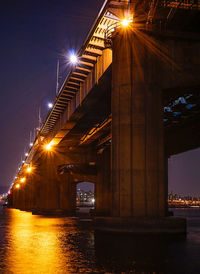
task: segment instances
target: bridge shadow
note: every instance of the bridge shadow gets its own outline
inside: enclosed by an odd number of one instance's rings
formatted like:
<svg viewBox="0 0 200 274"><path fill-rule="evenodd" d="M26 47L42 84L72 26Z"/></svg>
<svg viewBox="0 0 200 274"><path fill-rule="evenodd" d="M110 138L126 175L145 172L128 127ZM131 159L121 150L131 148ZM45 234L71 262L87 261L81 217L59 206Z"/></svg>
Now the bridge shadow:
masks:
<svg viewBox="0 0 200 274"><path fill-rule="evenodd" d="M168 236L170 237L162 236L139 236L116 234L118 235L107 233L95 232L95 253L97 261L97 265L101 268L105 269L110 273L186 273L184 272L180 272L180 265L176 262L177 259L181 261L181 256L185 257L184 256L184 246L186 242L186 238L183 236Z"/></svg>

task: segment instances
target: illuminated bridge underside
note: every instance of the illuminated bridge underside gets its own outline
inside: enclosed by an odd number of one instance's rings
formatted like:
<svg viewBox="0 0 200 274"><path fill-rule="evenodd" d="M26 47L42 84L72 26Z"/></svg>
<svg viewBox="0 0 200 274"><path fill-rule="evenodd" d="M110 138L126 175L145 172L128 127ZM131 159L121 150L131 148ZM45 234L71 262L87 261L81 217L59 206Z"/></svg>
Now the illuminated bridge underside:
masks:
<svg viewBox="0 0 200 274"><path fill-rule="evenodd" d="M57 97L53 108L46 120L40 132L41 139L48 142L52 141L54 144L58 144L64 139L71 139L72 134L81 139L80 143L84 143L84 137L96 124L101 123L109 114L108 107L105 113L97 108L101 114L98 115L98 111L95 111L96 106L91 112L93 117L87 120L82 105L91 91L97 88L100 79L112 62L111 49L105 49L105 44L106 31L111 28L119 22L119 18L123 17L124 11L127 7L126 3L122 1L105 1L103 6L79 53L79 62L68 75ZM180 33L178 38L184 40L188 37L197 41L200 40L196 27L200 21L199 10L199 1L170 1L136 1L135 8L141 9L142 8L146 10L146 17L139 16L134 20L142 21L147 25L147 31L150 25L150 33L152 33L152 26L156 28L159 23L159 29L154 32L160 33L160 26L162 32L168 35L175 35L170 31L178 26L181 31L186 30L190 27L196 32L193 36L186 34ZM164 122L168 132L170 132L170 128L178 124L182 124L186 125L186 121L195 120L197 116L196 109L198 108L198 104L192 107L188 106L180 115L178 110L168 111L165 107L164 118ZM30 162L33 158L38 146L38 139L27 157L27 162ZM102 96L106 96L108 105L110 101L108 93L99 88L99 90L96 94L96 99ZM78 125L78 120L81 120L82 133L76 134ZM182 148L172 152L170 150L169 154L181 152ZM189 145L187 148L199 146L195 141L193 146ZM180 93L177 88L174 92L174 98L176 98L176 92ZM193 97L187 98L188 104ZM187 125L192 125L189 121ZM164 105L167 106L167 101Z"/></svg>
<svg viewBox="0 0 200 274"><path fill-rule="evenodd" d="M79 64L75 66L66 79L66 80L61 89L54 106L41 131L41 135L47 136L52 131L55 126L57 121L60 120L63 113L67 105L69 117L72 110L70 112L71 103L74 97L79 97L80 103L84 96L83 86L86 79L92 74L97 74L97 77L91 77L92 85L98 82L98 62L98 58L101 57L105 48L105 34L106 30L119 21L124 15L122 12L127 6L126 1L105 1L104 5L97 18L84 44L78 54L79 58ZM168 27L170 30L170 26L174 28L176 25L185 27L186 23L194 29L198 25L199 17L200 1L136 1L135 8L144 8L144 3L148 15L143 22L149 23L150 17L151 17L151 24L155 18L156 23L158 18L160 25L160 20L165 21L170 21ZM175 20L184 20L184 24ZM193 17L190 13L194 10ZM157 13L159 14L159 18L156 17ZM175 14L175 12L180 12L180 14ZM136 22L141 20L136 18ZM186 15L182 13L186 11ZM104 72L107 67L105 65ZM191 23L188 21L193 20ZM139 2L145 2L142 4ZM150 11L153 10L153 13ZM150 16L151 12L152 16Z"/></svg>
<svg viewBox="0 0 200 274"><path fill-rule="evenodd" d="M77 116L75 113L76 109L80 107L83 101L91 90L98 84L99 80L112 62L111 50L105 50L106 45L105 40L106 31L118 23L120 19L124 16L124 12L127 8L127 1L105 1L82 47L78 54L79 58L79 62L72 70L67 77L57 97L53 108L46 120L40 132L41 139L48 142L52 140L53 144L58 144L73 128L77 122ZM176 25L184 29L191 25L194 31L196 26L198 26L199 18L199 1L135 1L134 8L138 10L140 15L140 10L145 10L145 15L139 16L135 18L136 22L143 22L147 27L157 25L163 22L162 27L164 32L167 27L170 31L174 27L176 30ZM36 140L35 145L26 161L30 162L38 146L38 140ZM171 122L170 114L173 118L174 124L176 120L174 114L165 112L165 113L169 117L164 120L166 125ZM98 122L94 118L94 122ZM152 32L152 27L149 28ZM94 125L91 122L91 127Z"/></svg>
<svg viewBox="0 0 200 274"><path fill-rule="evenodd" d="M193 90L188 87L187 92L183 90L173 89L167 90L163 92L163 111L164 117L163 122L165 130L165 146L168 157L171 155L184 152L188 150L200 147L200 87L197 87ZM88 109L87 114L82 115L82 119L78 120L76 125L66 137L61 141L60 146L86 145L93 144L99 148L99 149L105 146L110 146L110 140L112 139L111 132L111 123L112 119L110 116L110 107L108 107L110 102L110 93L111 89L109 81L107 77L108 81L103 83L109 88L107 90L101 89L101 94L97 89L92 92L83 104L73 115L73 120L77 117L86 109ZM90 106L90 102L93 102L95 98L99 108ZM103 85L100 80L100 87L103 87ZM107 94L106 100L105 98L105 94ZM110 75L111 71L107 74Z"/></svg>
<svg viewBox="0 0 200 274"><path fill-rule="evenodd" d="M67 78L61 89L54 106L50 114L47 118L41 131L41 135L47 136L53 129L55 125L57 120L61 119L63 113L67 105L68 111L68 117L72 113L74 109L71 105L72 100L76 97L79 97L79 104L85 96L85 93L89 92L88 87L84 86L85 81L88 77L90 83L87 83L88 86L94 86L98 81L98 79L102 73L106 70L108 65L105 63L101 69L98 63L103 54L103 50L105 49L104 42L105 31L109 25L113 24L120 19L109 12L103 9L103 16L97 19L92 30L89 34L84 45L81 48L78 54L79 58L79 62L70 73Z"/></svg>
<svg viewBox="0 0 200 274"><path fill-rule="evenodd" d="M186 92L182 92L181 96L177 96L175 99L173 94L176 91L172 90L169 93L169 97L170 99L174 98L175 100L168 101L168 105L165 106L164 111L165 138L166 146L166 151L168 156L175 154L184 152L188 150L195 149L200 147L200 87L197 87L193 89L188 88Z"/></svg>
<svg viewBox="0 0 200 274"><path fill-rule="evenodd" d="M102 8L79 53L79 60L67 77L55 101L54 107L49 114L25 162L32 163L36 166L36 173L28 177L27 182L20 191L14 189L13 200L13 206L37 211L62 210L74 215L75 207L75 183L83 181L91 181L96 183L96 214L102 216L103 220L96 218L104 225L114 229L119 225L125 225L128 230L130 225L137 228L137 216L149 218L147 223L141 221L139 225L142 230L155 228L154 232L158 232L158 228L168 233L170 231L185 232L185 221L172 223L168 218L167 197L167 158L174 154L200 147L200 33L199 26L200 20L199 1L133 1L105 1ZM120 19L127 16L128 12L135 14L128 27L123 27ZM48 154L42 147L45 142L54 146ZM25 176L25 165L18 173L19 177ZM151 221L155 216L154 225ZM17 177L14 187L18 181ZM105 218L109 215L110 219Z"/></svg>

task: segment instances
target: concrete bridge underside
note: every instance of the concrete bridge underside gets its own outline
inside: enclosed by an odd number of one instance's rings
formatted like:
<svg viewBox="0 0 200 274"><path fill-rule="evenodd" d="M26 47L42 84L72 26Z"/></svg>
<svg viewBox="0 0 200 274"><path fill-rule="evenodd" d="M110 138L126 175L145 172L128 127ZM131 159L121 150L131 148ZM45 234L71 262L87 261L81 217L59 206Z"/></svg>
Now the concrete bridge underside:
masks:
<svg viewBox="0 0 200 274"><path fill-rule="evenodd" d="M120 28L116 29L112 37L112 62L101 76L81 103L65 123L57 132L57 136L61 136L58 144L50 152L45 152L42 145L40 145L32 160L32 164L35 168L34 172L27 176L27 183L21 189L13 189L11 201L13 207L38 213L62 212L68 215L74 215L76 203L76 182L85 181L95 182L95 195L96 199L95 214L96 225L102 229L132 231L139 233L151 231L158 232L176 233L185 231L185 221L167 217L168 213L167 198L168 191L167 172L167 160L171 155L200 147L199 125L200 111L196 110L187 115L168 117L164 120L164 107L171 105L176 108L174 101L189 94L200 99L200 36L196 33L172 31L144 30L139 30L134 26L126 29ZM64 134L59 134L59 130L63 133L63 128L67 129Z"/></svg>

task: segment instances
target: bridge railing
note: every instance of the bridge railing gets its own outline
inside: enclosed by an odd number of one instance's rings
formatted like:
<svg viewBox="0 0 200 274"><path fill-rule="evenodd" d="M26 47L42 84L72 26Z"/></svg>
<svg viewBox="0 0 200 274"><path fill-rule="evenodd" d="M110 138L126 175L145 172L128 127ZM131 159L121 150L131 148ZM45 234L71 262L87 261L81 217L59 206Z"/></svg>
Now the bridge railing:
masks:
<svg viewBox="0 0 200 274"><path fill-rule="evenodd" d="M54 137L57 133L67 122L78 107L80 106L87 95L96 84L97 86L99 80L103 74L105 72L112 62L112 52L110 49L107 49L103 50L102 55L97 58L97 62L95 63L93 68L89 74L88 75L83 84L80 85L80 89L76 94L60 117L56 123L53 129L49 135L49 137Z"/></svg>
<svg viewBox="0 0 200 274"><path fill-rule="evenodd" d="M200 1L198 0L181 0L183 1L177 0L172 1L168 0L159 0L159 1L158 5L164 7L176 8L185 9L200 9ZM156 2L158 1L153 1Z"/></svg>

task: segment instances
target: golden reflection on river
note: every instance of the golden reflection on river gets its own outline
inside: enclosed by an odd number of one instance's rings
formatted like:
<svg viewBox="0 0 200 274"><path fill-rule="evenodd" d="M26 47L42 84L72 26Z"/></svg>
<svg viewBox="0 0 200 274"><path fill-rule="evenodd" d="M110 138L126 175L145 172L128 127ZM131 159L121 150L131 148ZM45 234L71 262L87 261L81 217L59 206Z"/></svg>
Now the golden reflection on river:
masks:
<svg viewBox="0 0 200 274"><path fill-rule="evenodd" d="M68 238L74 233L76 234L75 220L70 218L50 218L37 216L30 213L11 209L13 210L9 210L10 215L10 219L8 227L8 247L5 255L6 261L6 269L5 273L77 273L77 268L76 264L80 255L77 250L73 250ZM71 233L68 235L69 228Z"/></svg>
<svg viewBox="0 0 200 274"><path fill-rule="evenodd" d="M183 216L187 217L188 223L188 234L186 238L182 236L166 237L155 235L150 236L140 235L135 235L112 234L95 231L91 220L82 218L48 217L32 215L31 213L13 209L4 209L0 208L0 273L10 274L39 273L43 274L60 273L143 273L153 273L157 274L162 273L200 273L200 263L199 259L200 245L200 213L199 209L180 209L174 210L177 216Z"/></svg>

